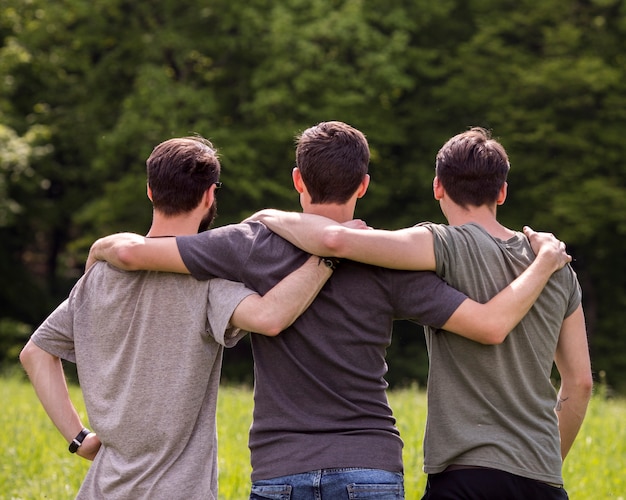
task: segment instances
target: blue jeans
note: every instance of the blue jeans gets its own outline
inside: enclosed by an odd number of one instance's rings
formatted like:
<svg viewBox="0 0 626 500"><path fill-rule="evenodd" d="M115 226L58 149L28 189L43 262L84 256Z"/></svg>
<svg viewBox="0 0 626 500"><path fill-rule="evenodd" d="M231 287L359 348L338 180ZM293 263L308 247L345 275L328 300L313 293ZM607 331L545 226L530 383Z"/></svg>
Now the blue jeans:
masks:
<svg viewBox="0 0 626 500"><path fill-rule="evenodd" d="M257 481L252 484L250 500L346 500L365 499L388 500L404 500L404 493L403 474L375 469L351 468L338 468L336 469L324 469L298 474Z"/></svg>

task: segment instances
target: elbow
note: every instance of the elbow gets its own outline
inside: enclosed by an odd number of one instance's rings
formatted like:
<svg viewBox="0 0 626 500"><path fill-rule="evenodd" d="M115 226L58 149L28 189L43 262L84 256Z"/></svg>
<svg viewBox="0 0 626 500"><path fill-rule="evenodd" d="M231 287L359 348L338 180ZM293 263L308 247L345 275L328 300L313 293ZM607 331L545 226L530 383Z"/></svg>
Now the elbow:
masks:
<svg viewBox="0 0 626 500"><path fill-rule="evenodd" d="M132 271L136 271L141 269L140 263L135 257L135 253L133 250L133 246L124 246L113 248L114 258L110 261L118 267L125 270Z"/></svg>
<svg viewBox="0 0 626 500"><path fill-rule="evenodd" d="M478 341L482 344L487 345L499 345L503 343L506 339L510 331L501 327L497 326L490 327L487 325L482 331L480 337Z"/></svg>
<svg viewBox="0 0 626 500"><path fill-rule="evenodd" d="M593 378L591 372L588 372L581 376L577 382L577 385L583 397L587 399L587 401L590 400L593 392Z"/></svg>
<svg viewBox="0 0 626 500"><path fill-rule="evenodd" d="M278 318L274 315L269 315L263 314L256 317L254 331L260 334L273 337L279 334L292 323L286 323L282 318Z"/></svg>
<svg viewBox="0 0 626 500"><path fill-rule="evenodd" d="M482 344L487 345L499 345L503 343L506 338L505 336L491 335L493 336L486 336L481 342Z"/></svg>
<svg viewBox="0 0 626 500"><path fill-rule="evenodd" d="M266 336L274 337L280 334L284 329L282 327L274 325L269 325L265 330L263 333Z"/></svg>
<svg viewBox="0 0 626 500"><path fill-rule="evenodd" d="M344 226L334 226L325 230L322 236L321 242L323 249L323 255L326 256L341 257L339 258L346 257L347 249L345 239L346 232Z"/></svg>
<svg viewBox="0 0 626 500"><path fill-rule="evenodd" d="M19 357L20 362L24 369L28 372L35 362L36 354L37 356L38 348L30 340L20 352Z"/></svg>

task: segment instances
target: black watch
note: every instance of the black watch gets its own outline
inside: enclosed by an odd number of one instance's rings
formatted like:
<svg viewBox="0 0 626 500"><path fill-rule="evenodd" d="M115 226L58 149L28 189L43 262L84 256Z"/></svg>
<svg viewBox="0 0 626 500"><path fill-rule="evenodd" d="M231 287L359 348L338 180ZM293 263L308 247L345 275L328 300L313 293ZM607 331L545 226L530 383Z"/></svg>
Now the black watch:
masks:
<svg viewBox="0 0 626 500"><path fill-rule="evenodd" d="M340 259L335 257L319 257L319 263L323 263L329 268L333 271L335 271L340 263Z"/></svg>
<svg viewBox="0 0 626 500"><path fill-rule="evenodd" d="M73 439L68 448L70 453L75 453L82 444L87 435L91 432L88 428L83 428L79 434Z"/></svg>

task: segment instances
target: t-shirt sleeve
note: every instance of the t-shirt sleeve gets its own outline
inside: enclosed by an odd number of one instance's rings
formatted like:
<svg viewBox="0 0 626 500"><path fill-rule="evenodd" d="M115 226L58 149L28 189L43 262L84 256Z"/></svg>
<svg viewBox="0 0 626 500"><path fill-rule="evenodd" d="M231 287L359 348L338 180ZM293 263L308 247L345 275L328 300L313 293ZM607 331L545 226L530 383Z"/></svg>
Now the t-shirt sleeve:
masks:
<svg viewBox="0 0 626 500"><path fill-rule="evenodd" d="M212 279L209 284L207 313L208 317L209 332L217 342L227 347L232 347L248 332L232 326L230 323L230 319L237 306L248 296L255 293L255 292L245 287L242 283L229 281L221 279Z"/></svg>
<svg viewBox="0 0 626 500"><path fill-rule="evenodd" d="M43 350L53 355L71 362L76 363L74 344L73 319L70 300L68 298L55 309L37 329L31 337L32 342Z"/></svg>
<svg viewBox="0 0 626 500"><path fill-rule="evenodd" d="M410 319L424 325L440 328L444 325L460 305L468 296L452 287L434 273L426 271L416 271L410 272L398 271L393 279L394 301L396 308L394 316L398 319Z"/></svg>
<svg viewBox="0 0 626 500"><path fill-rule="evenodd" d="M176 237L176 241L181 258L193 277L199 280L206 280L216 277L236 281L242 281L241 276L257 233L262 226L259 222L254 224L235 224L214 229L193 235Z"/></svg>
<svg viewBox="0 0 626 500"><path fill-rule="evenodd" d="M566 318L570 316L577 309L580 304L582 300L582 290L576 274L569 264L560 271L562 272L567 272L570 280L571 280L570 287L571 292L569 298L568 305L565 316Z"/></svg>

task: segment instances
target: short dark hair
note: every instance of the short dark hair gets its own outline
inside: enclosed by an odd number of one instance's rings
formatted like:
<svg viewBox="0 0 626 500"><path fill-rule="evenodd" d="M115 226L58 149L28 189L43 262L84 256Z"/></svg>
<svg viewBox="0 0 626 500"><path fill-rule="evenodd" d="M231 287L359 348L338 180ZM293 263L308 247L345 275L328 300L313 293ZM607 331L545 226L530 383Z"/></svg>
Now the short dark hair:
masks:
<svg viewBox="0 0 626 500"><path fill-rule="evenodd" d="M146 162L147 170L148 184L152 191L153 208L168 216L177 215L192 211L201 200L203 195L210 186L218 181L221 169L217 153L211 142L200 136L191 136L180 138L174 138L163 142L156 146Z"/></svg>
<svg viewBox="0 0 626 500"><path fill-rule="evenodd" d="M312 203L345 203L356 191L368 171L370 153L367 141L363 133L345 123L337 121L329 121L320 123L305 130L297 139L296 162L311 198Z"/></svg>
<svg viewBox="0 0 626 500"><path fill-rule="evenodd" d="M480 206L487 204L494 203L497 199L499 191L506 181L510 166L507 154L503 146L497 141L491 138L491 133L486 129L479 127L473 127L467 131L459 134L448 140L439 151L436 158L436 174L442 186L453 201L460 206Z"/></svg>

